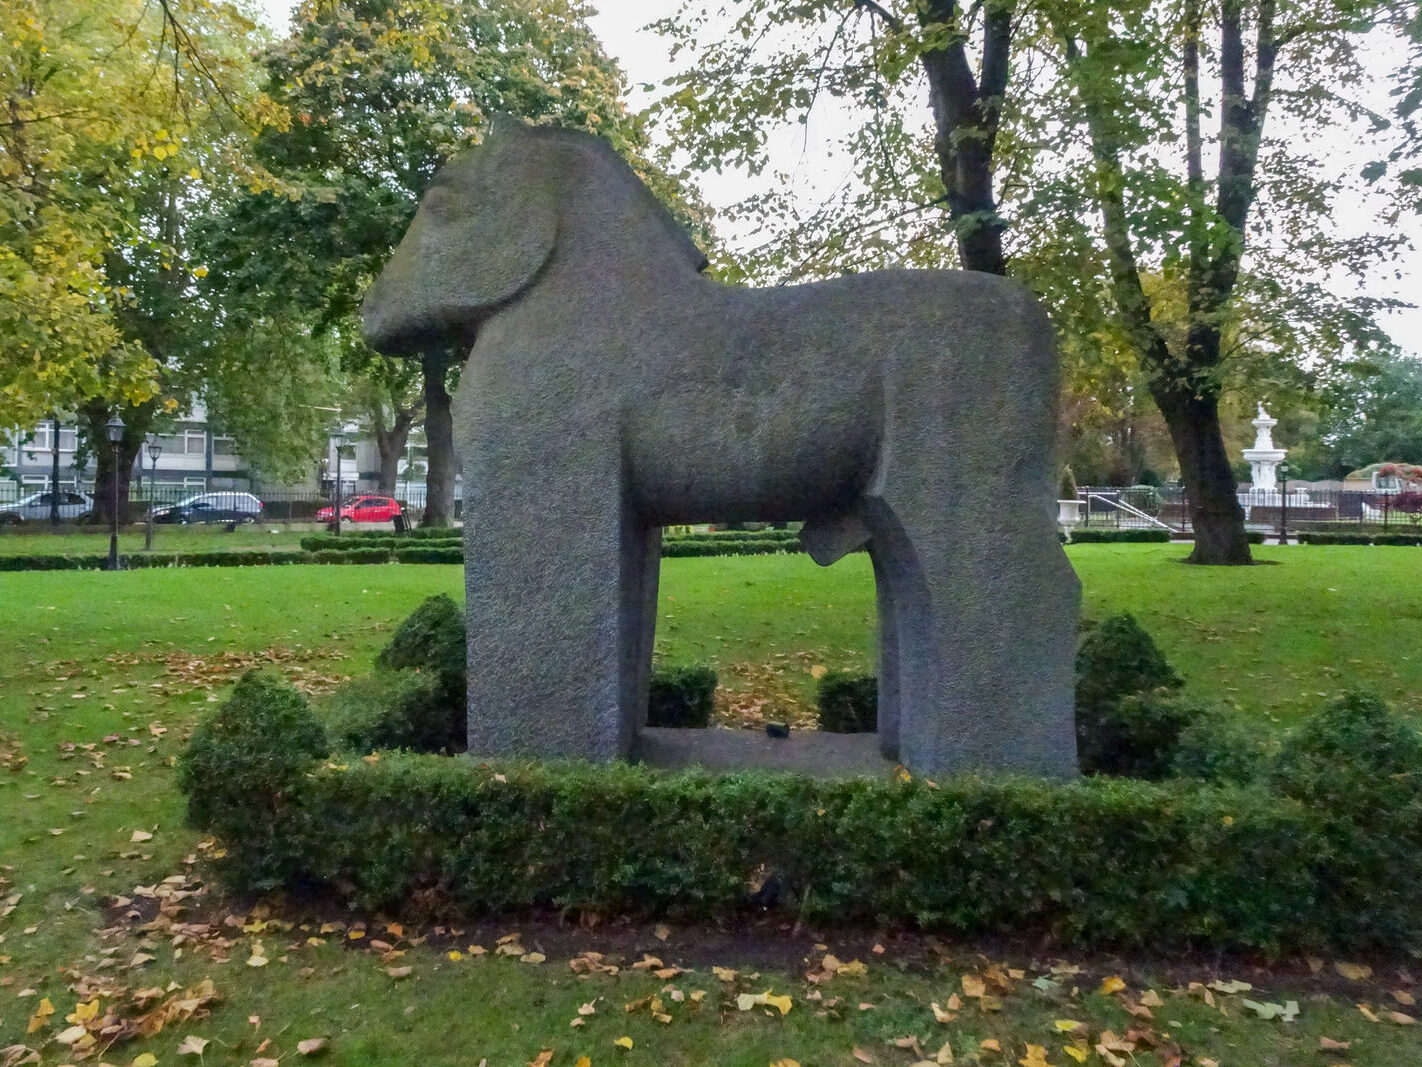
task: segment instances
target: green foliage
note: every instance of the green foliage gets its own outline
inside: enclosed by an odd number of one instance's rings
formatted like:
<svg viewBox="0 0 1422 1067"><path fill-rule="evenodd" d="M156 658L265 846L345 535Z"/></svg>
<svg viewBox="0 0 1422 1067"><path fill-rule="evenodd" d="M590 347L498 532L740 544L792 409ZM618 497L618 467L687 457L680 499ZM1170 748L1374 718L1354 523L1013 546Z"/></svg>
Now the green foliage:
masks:
<svg viewBox="0 0 1422 1067"><path fill-rule="evenodd" d="M875 676L839 671L830 671L819 680L817 688L817 704L819 715L819 729L829 732L844 733L875 732L877 728L877 709L878 681Z"/></svg>
<svg viewBox="0 0 1422 1067"><path fill-rule="evenodd" d="M266 672L250 671L239 680L229 700L212 716L199 724L178 762L178 785L188 802L188 821L197 829L211 832L225 840L243 841L245 846L230 856L233 877L252 889L274 888L287 882L296 864L290 849L302 846L291 834L293 796L314 764L328 754L327 734L302 695L286 682Z"/></svg>
<svg viewBox="0 0 1422 1067"><path fill-rule="evenodd" d="M395 539L406 541L415 541L434 540L443 542L458 543L462 537L462 530L455 527L420 527L418 528L409 528ZM395 536L384 530L357 530L348 532L343 535L346 540L367 539L383 541Z"/></svg>
<svg viewBox="0 0 1422 1067"><path fill-rule="evenodd" d="M390 641L374 661L377 670L387 672L410 670L422 672L437 680L448 696L450 704L463 709L467 700L466 643L466 627L463 609L447 593L426 598L397 628Z"/></svg>
<svg viewBox="0 0 1422 1067"><path fill-rule="evenodd" d="M1084 773L1130 774L1146 750L1160 736L1177 736L1192 718L1183 708L1164 702L1139 702L1123 710L1124 698L1180 688L1183 683L1151 638L1129 613L1111 617L1089 629L1081 642L1076 661L1075 715L1080 765ZM1140 741L1131 741L1132 730L1142 730Z"/></svg>
<svg viewBox="0 0 1422 1067"><path fill-rule="evenodd" d="M1072 543L1168 543L1172 536L1169 531L1157 528L1145 529L1095 529L1088 527L1078 527L1072 530L1070 539Z"/></svg>
<svg viewBox="0 0 1422 1067"><path fill-rule="evenodd" d="M1058 490L1058 499L1065 500L1076 500L1078 493L1078 488L1071 465L1063 466L1063 468Z"/></svg>
<svg viewBox="0 0 1422 1067"><path fill-rule="evenodd" d="M709 725L713 709L713 699L717 681L716 671L706 666L666 666L654 670L650 679L647 726L658 727L702 728Z"/></svg>
<svg viewBox="0 0 1422 1067"><path fill-rule="evenodd" d="M1313 809L1325 824L1329 868L1324 874L1327 891L1341 902L1340 935L1344 937L1389 936L1400 944L1416 936L1414 926L1418 909L1417 875L1410 872L1422 850L1422 739L1413 723L1394 713L1373 693L1354 690L1347 693L1297 728L1282 744L1270 770L1271 787Z"/></svg>
<svg viewBox="0 0 1422 1067"><path fill-rule="evenodd" d="M354 550L324 550L311 553L312 562L330 564L376 564L389 562L392 557L391 550L383 548L363 548Z"/></svg>
<svg viewBox="0 0 1422 1067"><path fill-rule="evenodd" d="M1299 543L1313 545L1370 545L1415 546L1422 545L1422 533L1371 533L1316 531L1305 531L1298 535Z"/></svg>
<svg viewBox="0 0 1422 1067"><path fill-rule="evenodd" d="M465 750L467 733L467 710L463 703L454 703L455 693L438 675L409 669L382 672L344 684L333 694L331 731L340 747L360 753L399 749L424 753L455 753Z"/></svg>
<svg viewBox="0 0 1422 1067"><path fill-rule="evenodd" d="M1355 810L1374 808L1380 816L1415 799L1422 788L1422 737L1410 721L1392 712L1376 694L1354 689L1305 722L1286 739L1276 757L1271 772L1272 783L1281 793L1316 807Z"/></svg>
<svg viewBox="0 0 1422 1067"><path fill-rule="evenodd" d="M464 564L464 553L463 546L446 548L428 547L401 548L394 551L396 561L403 564Z"/></svg>
<svg viewBox="0 0 1422 1067"><path fill-rule="evenodd" d="M376 535L347 535L337 536L329 534L304 536L299 541L303 549L313 552L326 550L341 551L353 551L379 548L394 550L413 548L462 549L462 539L457 536L446 538L422 538L413 543L407 538L387 533Z"/></svg>
<svg viewBox="0 0 1422 1067"><path fill-rule="evenodd" d="M757 874L771 873L783 888L777 905L808 921L892 923L957 934L1040 935L1074 945L1281 950L1375 944L1378 931L1354 924L1339 938L1339 895L1325 884L1335 870L1319 851L1321 821L1311 809L1261 792L1097 779L1064 786L1023 780L957 779L939 783L826 780L759 774L662 773L636 766L485 766L432 756L397 755L299 774L295 799L274 838L223 837L223 845L244 858L225 872L233 888L245 889L244 872L276 866L250 854L277 850L293 881L321 884L363 909L400 909L419 898L470 917L548 907L612 914L732 917L747 906ZM1422 869L1416 854L1396 875L1402 881ZM992 886L991 892L963 892L963 885ZM1421 930L1416 904L1407 919Z"/></svg>
<svg viewBox="0 0 1422 1067"><path fill-rule="evenodd" d="M1081 766L1087 772L1153 780L1173 775L1182 736L1211 716L1207 709L1185 697L1156 689L1131 693L1103 706L1084 741L1078 728Z"/></svg>
<svg viewBox="0 0 1422 1067"><path fill-rule="evenodd" d="M1234 714L1211 710L1198 715L1181 730L1176 738L1168 772L1170 776L1224 785L1245 785L1258 781L1263 775L1266 764L1266 753L1257 728L1253 728Z"/></svg>

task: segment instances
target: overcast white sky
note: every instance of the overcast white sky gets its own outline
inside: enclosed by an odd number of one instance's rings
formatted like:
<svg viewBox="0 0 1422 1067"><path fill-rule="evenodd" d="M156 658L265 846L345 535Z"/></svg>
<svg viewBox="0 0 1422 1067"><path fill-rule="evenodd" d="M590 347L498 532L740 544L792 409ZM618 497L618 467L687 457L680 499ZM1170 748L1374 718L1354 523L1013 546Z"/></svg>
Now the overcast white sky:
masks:
<svg viewBox="0 0 1422 1067"><path fill-rule="evenodd" d="M618 61L634 87L642 83L657 83L676 71L665 42L655 34L642 31L647 23L677 10L682 0L602 0L600 12L590 22L607 50ZM834 121L811 121L803 157L793 169L796 185L808 205L816 202L845 177L843 163L833 159L836 131ZM1397 297L1422 304L1422 219L1413 218L1407 224L1417 247L1407 253L1401 264L1377 268L1371 281L1374 296ZM746 180L732 172L702 175L699 183L708 202L718 208L734 203L750 191ZM1422 358L1422 306L1393 314L1383 322L1403 348ZM278 31L285 31L295 0L252 0ZM1340 157L1358 154L1358 140L1350 131L1342 134L1336 149ZM717 229L732 251L746 237L722 225ZM1359 208L1356 223L1360 231L1367 229L1367 212ZM633 105L646 103L634 90ZM801 131L795 138L797 145L805 132ZM1380 94L1379 108L1385 103Z"/></svg>

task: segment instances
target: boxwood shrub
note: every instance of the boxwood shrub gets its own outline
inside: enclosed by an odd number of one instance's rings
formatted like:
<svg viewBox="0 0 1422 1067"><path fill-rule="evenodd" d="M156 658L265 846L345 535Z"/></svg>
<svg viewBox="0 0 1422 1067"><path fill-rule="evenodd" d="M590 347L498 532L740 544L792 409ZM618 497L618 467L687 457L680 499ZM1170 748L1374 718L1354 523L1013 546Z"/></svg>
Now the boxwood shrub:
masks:
<svg viewBox="0 0 1422 1067"><path fill-rule="evenodd" d="M1300 543L1314 545L1366 545L1372 543L1372 535L1364 533L1347 533L1307 531L1298 535Z"/></svg>
<svg viewBox="0 0 1422 1067"><path fill-rule="evenodd" d="M706 666L685 666L671 665L654 670L650 680L647 725L655 727L699 728L708 726L713 710L713 699L717 681L716 671Z"/></svg>
<svg viewBox="0 0 1422 1067"><path fill-rule="evenodd" d="M878 680L876 676L839 671L829 671L818 681L817 700L820 730L838 733L875 732L877 728L877 708Z"/></svg>
<svg viewBox="0 0 1422 1067"><path fill-rule="evenodd" d="M615 914L732 918L750 905L753 876L770 872L784 889L776 906L810 921L905 925L947 933L1044 936L1059 944L1284 952L1392 948L1422 936L1422 810L1422 747L1413 728L1369 697L1351 696L1299 731L1273 763L1272 790L1092 777L1064 785L1022 778L822 779L763 773L662 772L638 766L479 764L469 759L395 753L370 761L326 755L324 734L295 690L255 673L242 680L230 701L197 730L179 768L192 822L224 842L218 871L238 891L317 886L359 908L398 910L417 900L466 917L549 907Z"/></svg>
<svg viewBox="0 0 1422 1067"><path fill-rule="evenodd" d="M394 557L397 562L404 564L462 564L464 560L464 551L462 546L442 547L407 547L394 550Z"/></svg>

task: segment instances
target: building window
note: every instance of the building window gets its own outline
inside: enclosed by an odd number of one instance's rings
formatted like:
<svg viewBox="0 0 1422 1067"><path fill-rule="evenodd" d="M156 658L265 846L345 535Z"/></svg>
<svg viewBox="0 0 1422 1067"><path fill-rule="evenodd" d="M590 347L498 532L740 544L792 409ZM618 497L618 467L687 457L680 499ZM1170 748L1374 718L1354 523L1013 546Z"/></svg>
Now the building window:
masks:
<svg viewBox="0 0 1422 1067"><path fill-rule="evenodd" d="M27 439L19 448L26 453L49 452L52 447L52 424L44 423L34 429ZM61 426L59 432L59 452L74 452L77 441L77 432L75 428Z"/></svg>
<svg viewBox="0 0 1422 1067"><path fill-rule="evenodd" d="M183 434L183 452L190 455L204 455L206 451L206 435L204 431L196 430L186 430Z"/></svg>
<svg viewBox="0 0 1422 1067"><path fill-rule="evenodd" d="M214 456L234 456L238 454L236 448L235 439L229 436L219 436L215 435L213 438L213 452Z"/></svg>
<svg viewBox="0 0 1422 1067"><path fill-rule="evenodd" d="M191 489L206 490L206 479L199 477L185 477L183 481L183 488L186 490Z"/></svg>

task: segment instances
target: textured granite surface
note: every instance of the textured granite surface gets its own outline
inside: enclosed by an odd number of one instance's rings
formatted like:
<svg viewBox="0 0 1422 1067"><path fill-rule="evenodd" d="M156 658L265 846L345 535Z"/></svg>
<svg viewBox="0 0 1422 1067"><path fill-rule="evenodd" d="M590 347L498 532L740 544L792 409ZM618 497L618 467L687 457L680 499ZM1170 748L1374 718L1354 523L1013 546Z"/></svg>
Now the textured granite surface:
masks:
<svg viewBox="0 0 1422 1067"><path fill-rule="evenodd" d="M867 541L873 560L880 618L880 742L884 755L926 775L979 767L1066 776L1076 773L1072 680L1079 588L1056 538L1053 463L1057 358L1048 319L1025 288L1004 278L968 272L884 271L802 286L757 290L723 286L701 275L705 258L619 157L585 133L504 124L483 145L454 159L437 175L403 241L365 300L366 336L382 351L407 352L461 338L473 343L455 402L456 436L464 473L471 753L607 759L631 757L645 713L655 613L660 525L743 519L805 519L804 542L825 566Z"/></svg>

